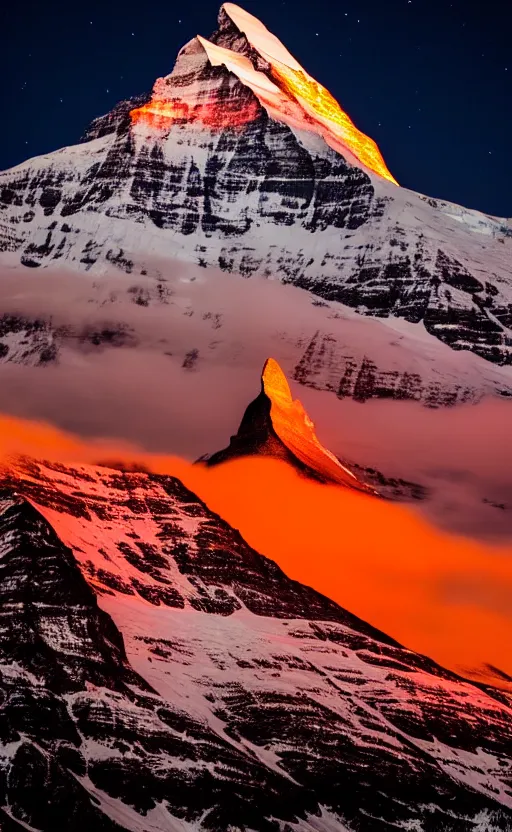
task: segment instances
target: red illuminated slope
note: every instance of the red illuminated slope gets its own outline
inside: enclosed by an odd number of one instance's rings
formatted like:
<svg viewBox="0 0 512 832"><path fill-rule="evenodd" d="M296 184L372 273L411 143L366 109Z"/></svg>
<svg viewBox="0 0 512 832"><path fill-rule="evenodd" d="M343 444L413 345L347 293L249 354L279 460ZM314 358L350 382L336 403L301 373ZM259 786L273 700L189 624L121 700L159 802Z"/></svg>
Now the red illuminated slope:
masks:
<svg viewBox="0 0 512 832"><path fill-rule="evenodd" d="M387 832L392 828L420 832L509 832L512 816L511 776L512 714L508 693L469 682L397 642L310 587L288 577L275 562L260 554L176 477L79 464L68 465L23 458L0 471L0 649L0 698L3 718L0 763L0 828L6 832L23 830L93 832L245 832ZM348 503L344 512L331 516L344 553L334 569L348 581L347 557L354 544L347 535ZM301 487L334 493L379 510L386 505L343 490L301 482ZM323 530L319 521L308 561L318 563L324 549ZM293 534L298 505L285 533Z"/></svg>

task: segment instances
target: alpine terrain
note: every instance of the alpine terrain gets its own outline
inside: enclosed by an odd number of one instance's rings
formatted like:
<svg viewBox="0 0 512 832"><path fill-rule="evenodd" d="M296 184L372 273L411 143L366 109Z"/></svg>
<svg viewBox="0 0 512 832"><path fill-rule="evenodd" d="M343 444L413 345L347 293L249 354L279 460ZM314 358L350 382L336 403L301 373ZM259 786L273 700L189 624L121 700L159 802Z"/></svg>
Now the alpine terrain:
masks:
<svg viewBox="0 0 512 832"><path fill-rule="evenodd" d="M422 498L423 487L341 459L342 435L333 453L322 444L321 410L336 429L342 409L383 398L426 418L505 405L512 392L512 222L402 189L374 143L257 19L232 3L224 3L211 38L197 36L181 49L172 73L157 80L151 92L121 103L91 124L81 142L0 173L0 410L17 414L40 418L58 414L69 430L105 437L91 379L102 379L111 411L118 405L118 378L129 376L115 437L129 440L129 418L158 433L136 410L151 377L159 399L174 394L181 421L164 423L171 449L186 456L180 427L192 420L209 439L236 425L233 387L245 407L260 373L261 388L226 447L197 461L208 467L248 454L277 457L318 483L366 493L353 499ZM90 465L13 455L0 459L0 831L14 832L512 832L512 697L503 672L501 688L464 678L402 645L316 591L293 580L175 477L121 464ZM287 376L308 406L315 402L319 435L301 402L293 399ZM85 390L83 413L70 410L75 382ZM483 491L485 510L509 510L492 492Z"/></svg>

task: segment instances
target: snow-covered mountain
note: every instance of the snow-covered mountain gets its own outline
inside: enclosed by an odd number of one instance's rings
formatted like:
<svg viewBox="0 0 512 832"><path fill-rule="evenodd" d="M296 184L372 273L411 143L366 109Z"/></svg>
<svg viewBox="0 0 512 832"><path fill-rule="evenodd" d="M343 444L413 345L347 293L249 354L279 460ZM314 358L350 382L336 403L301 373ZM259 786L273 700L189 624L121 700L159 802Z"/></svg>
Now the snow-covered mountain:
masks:
<svg viewBox="0 0 512 832"><path fill-rule="evenodd" d="M512 229L511 223L397 187L374 142L359 132L329 93L302 69L281 43L254 18L229 2L220 9L218 30L208 39L196 37L180 50L173 73L156 81L152 94L123 102L91 125L82 143L24 163L0 175L0 266L78 269L99 276L111 272L123 274L143 304L161 301L163 285L178 262L209 274L213 268L249 279L295 285L324 306L324 316L350 321L350 340L343 344L343 325L324 321L294 355L295 367L284 367L299 383L362 400L374 397L412 398L431 406L478 400L485 394L511 395L512 389L512 279L511 275ZM55 360L66 330L52 328L49 312L45 318L7 315L0 321L0 360L44 362ZM286 363L286 349L281 356L267 340L262 351ZM228 345L231 336L226 325L216 340ZM286 336L294 321L284 315L281 331ZM388 349L399 331L400 349Z"/></svg>
<svg viewBox="0 0 512 832"><path fill-rule="evenodd" d="M173 477L82 465L72 467L24 458L3 468L0 485L0 595L2 602L0 677L0 827L7 832L68 829L143 832L246 832L382 832L391 828L424 832L507 832L512 829L512 701L505 691L468 682L399 644L312 590L288 579L274 563L253 551L235 531Z"/></svg>
<svg viewBox="0 0 512 832"><path fill-rule="evenodd" d="M80 143L0 173L0 408L13 411L34 394L27 413L86 428L90 433L140 440L126 428L138 397L153 403L144 382L152 376L161 410L164 388L181 400L164 427L181 453L187 420L199 418L220 436L240 403L227 393L235 388L245 406L265 359L261 393L249 406L229 447L203 460L211 465L247 452L278 456L318 480L391 496L423 496L423 488L338 459L345 444L335 428L342 406L377 398L415 401L432 408L512 395L512 224L399 188L376 146L258 20L227 2L211 38L196 37L180 51L173 73L156 81L152 93L126 101L93 122ZM69 465L23 457L0 467L0 829L9 832L344 832L512 832L512 701L509 690L469 681L408 649L307 586L292 580L174 477L107 466ZM336 445L323 447L305 410L293 397L280 366L318 413L325 413ZM115 414L119 378L129 373L116 432L98 418L97 394ZM505 499L494 502L484 502L505 513ZM85 388L85 407L75 391Z"/></svg>

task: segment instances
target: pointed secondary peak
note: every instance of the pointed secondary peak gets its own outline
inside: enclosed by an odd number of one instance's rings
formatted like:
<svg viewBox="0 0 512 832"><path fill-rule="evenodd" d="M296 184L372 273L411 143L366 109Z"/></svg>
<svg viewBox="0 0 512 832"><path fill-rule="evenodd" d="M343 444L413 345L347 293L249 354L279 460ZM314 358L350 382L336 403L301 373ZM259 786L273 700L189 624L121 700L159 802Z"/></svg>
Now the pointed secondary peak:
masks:
<svg viewBox="0 0 512 832"><path fill-rule="evenodd" d="M342 465L335 455L325 448L316 436L314 424L300 401L293 399L287 378L276 360L268 358L264 366L262 376L262 390L271 402L270 415L274 431L295 458L307 468L315 472L320 479L360 488L364 488L353 473Z"/></svg>
<svg viewBox="0 0 512 832"><path fill-rule="evenodd" d="M313 423L299 400L294 400L285 374L276 360L269 358L265 363L261 378L261 391L257 398L248 405L236 434L231 439L229 447L203 460L209 465L215 465L237 457L250 456L265 456L284 460L307 476L324 483L332 483L375 494L374 490L363 483L330 452L321 444L316 435Z"/></svg>
<svg viewBox="0 0 512 832"><path fill-rule="evenodd" d="M284 372L277 361L272 358L268 358L264 365L262 373L262 381L263 389L274 398L280 399L287 404L292 402L292 396L290 387L288 381Z"/></svg>

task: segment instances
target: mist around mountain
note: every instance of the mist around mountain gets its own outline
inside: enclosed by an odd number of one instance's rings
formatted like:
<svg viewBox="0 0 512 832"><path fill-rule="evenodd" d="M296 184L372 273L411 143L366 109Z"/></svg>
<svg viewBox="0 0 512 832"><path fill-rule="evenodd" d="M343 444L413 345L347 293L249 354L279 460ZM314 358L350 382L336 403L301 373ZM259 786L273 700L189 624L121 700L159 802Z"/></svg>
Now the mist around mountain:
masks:
<svg viewBox="0 0 512 832"><path fill-rule="evenodd" d="M141 277L134 283L111 270L99 278L50 267L40 272L4 268L0 273L5 318L14 332L0 341L10 344L10 352L0 364L1 410L17 416L50 422L84 437L102 437L133 443L148 451L183 456L191 461L226 447L246 408L258 392L258 379L267 356L276 357L289 378L294 398L300 398L313 421L320 441L344 463L378 471L386 478L418 485L426 498L416 503L418 510L446 528L472 536L505 541L512 533L512 496L508 471L509 404L506 397L492 396L492 384L499 384L503 371L466 352L455 352L394 320L364 318L337 304L317 305L315 298L299 289L264 280L243 281L236 275L176 264L165 269L161 261L154 265L160 280ZM381 381L388 385L414 365L437 396L452 385L474 391L478 398L458 407L425 407L420 401L378 397L378 375L368 366L371 360L387 370ZM363 368L358 396L339 395L334 384L344 354ZM308 385L305 354L312 341L319 345L318 357L311 356ZM481 372L486 376L489 393L480 399ZM41 360L48 350L52 360Z"/></svg>

